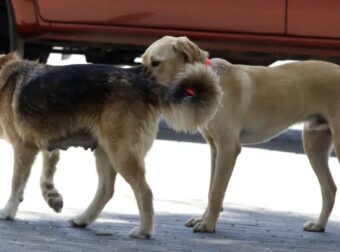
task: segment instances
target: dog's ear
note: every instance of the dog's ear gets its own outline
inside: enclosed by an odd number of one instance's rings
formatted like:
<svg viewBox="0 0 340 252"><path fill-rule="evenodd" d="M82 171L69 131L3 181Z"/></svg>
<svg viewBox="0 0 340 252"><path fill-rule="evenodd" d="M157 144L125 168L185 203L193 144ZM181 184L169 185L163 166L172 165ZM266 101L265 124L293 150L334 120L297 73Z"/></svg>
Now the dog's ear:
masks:
<svg viewBox="0 0 340 252"><path fill-rule="evenodd" d="M145 65L147 61L147 54L146 56L147 51L145 51L141 56L141 60L142 64L144 64Z"/></svg>
<svg viewBox="0 0 340 252"><path fill-rule="evenodd" d="M184 54L186 59L187 63L202 62L204 62L205 59L209 57L209 53L206 51L202 50L195 44L186 37L179 37L176 42L174 46L175 51L179 52Z"/></svg>
<svg viewBox="0 0 340 252"><path fill-rule="evenodd" d="M0 55L0 68L1 70L2 66L8 62L12 61L16 61L21 59L18 53L14 52L11 53L2 55Z"/></svg>

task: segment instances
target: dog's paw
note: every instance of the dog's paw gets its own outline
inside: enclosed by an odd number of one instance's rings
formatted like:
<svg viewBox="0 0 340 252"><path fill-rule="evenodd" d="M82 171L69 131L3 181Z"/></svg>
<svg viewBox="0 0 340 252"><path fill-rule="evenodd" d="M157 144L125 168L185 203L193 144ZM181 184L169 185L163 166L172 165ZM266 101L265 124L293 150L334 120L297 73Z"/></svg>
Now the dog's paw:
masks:
<svg viewBox="0 0 340 252"><path fill-rule="evenodd" d="M202 222L203 219L201 218L192 218L188 220L185 224L186 227L191 228L195 226L199 223Z"/></svg>
<svg viewBox="0 0 340 252"><path fill-rule="evenodd" d="M12 201L8 201L6 205L0 212L0 220L13 220L17 212L18 206L19 205Z"/></svg>
<svg viewBox="0 0 340 252"><path fill-rule="evenodd" d="M325 229L324 225L321 224L317 222L310 222L312 221L305 223L303 229L304 231L315 232L324 232L325 230Z"/></svg>
<svg viewBox="0 0 340 252"><path fill-rule="evenodd" d="M46 200L48 204L56 213L60 213L63 207L63 200L62 196L58 193L57 194L53 194L53 196L49 197L49 195L46 195L50 198L46 199Z"/></svg>
<svg viewBox="0 0 340 252"><path fill-rule="evenodd" d="M47 183L43 183L42 187L42 194L45 201L46 201L50 208L52 208L55 212L60 213L63 207L63 199L61 194L55 189L53 184Z"/></svg>
<svg viewBox="0 0 340 252"><path fill-rule="evenodd" d="M151 232L144 231L139 228L141 227L137 227L133 229L129 232L129 236L132 238L141 239L151 239L152 236Z"/></svg>
<svg viewBox="0 0 340 252"><path fill-rule="evenodd" d="M215 224L205 222L203 219L202 221L198 223L194 226L193 231L194 233L198 232L205 233L214 233L215 231Z"/></svg>
<svg viewBox="0 0 340 252"><path fill-rule="evenodd" d="M15 214L16 213L11 213L11 212L5 209L4 209L0 211L0 220L14 220Z"/></svg>
<svg viewBox="0 0 340 252"><path fill-rule="evenodd" d="M76 217L68 221L69 222L71 226L78 228L85 228L90 224L84 220L84 219L80 217Z"/></svg>

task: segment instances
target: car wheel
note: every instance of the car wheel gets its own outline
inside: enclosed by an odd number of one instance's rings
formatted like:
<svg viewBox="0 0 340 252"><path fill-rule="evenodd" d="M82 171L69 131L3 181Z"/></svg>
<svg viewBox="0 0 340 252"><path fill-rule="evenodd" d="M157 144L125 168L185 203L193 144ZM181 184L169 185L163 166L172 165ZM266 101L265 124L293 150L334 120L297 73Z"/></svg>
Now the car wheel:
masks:
<svg viewBox="0 0 340 252"><path fill-rule="evenodd" d="M47 62L47 61L51 47L49 45L25 43L25 40L21 39L17 32L12 8L11 4L9 0L0 0L0 53L7 53L12 51L16 51L19 55L26 59L33 60L37 60L43 63Z"/></svg>
<svg viewBox="0 0 340 252"><path fill-rule="evenodd" d="M25 43L24 46L23 51L23 55L25 59L34 60L36 60L40 62L41 63L46 63L50 54L51 46L47 45L39 44L31 44Z"/></svg>
<svg viewBox="0 0 340 252"><path fill-rule="evenodd" d="M5 3L4 1L0 1L0 54L3 53L8 53L10 50L9 29L9 24L8 15Z"/></svg>

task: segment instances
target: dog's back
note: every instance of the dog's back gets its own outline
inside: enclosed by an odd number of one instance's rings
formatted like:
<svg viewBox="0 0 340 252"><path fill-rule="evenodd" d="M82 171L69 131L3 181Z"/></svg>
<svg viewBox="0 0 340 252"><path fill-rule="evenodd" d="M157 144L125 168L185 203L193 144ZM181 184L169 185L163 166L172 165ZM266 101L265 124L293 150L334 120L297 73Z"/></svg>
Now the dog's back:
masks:
<svg viewBox="0 0 340 252"><path fill-rule="evenodd" d="M5 65L1 72L1 94L3 106L2 115L13 115L7 120L16 125L9 128L16 128L22 137L27 139L67 137L68 135L76 133L80 130L90 132L99 121L105 105L109 105L111 112L121 116L125 113L138 107L139 114L135 111L132 115L140 117L146 114L147 106L158 106L160 96L155 93L161 93L162 88L157 90L158 85L144 76L142 68L123 69L107 65L85 65L51 66L28 61L18 60ZM113 123L119 124L119 120Z"/></svg>
<svg viewBox="0 0 340 252"><path fill-rule="evenodd" d="M174 86L168 87L158 84L146 76L143 66L130 69L124 69L106 65L85 65L51 66L25 61L15 61L2 70L2 75L7 77L1 90L5 97L3 107L10 111L4 111L4 114L13 114L11 120L13 129L17 130L21 138L29 140L41 147L51 140L66 139L70 137L78 138L79 132L97 136L99 128L109 124L109 129L118 129L117 133L124 131L128 135L136 135L140 129L152 139L157 129L157 123L161 111L171 126L178 130L195 130L212 116L218 107L221 94L213 74L203 66L194 66L187 68ZM194 95L186 93L189 88Z"/></svg>

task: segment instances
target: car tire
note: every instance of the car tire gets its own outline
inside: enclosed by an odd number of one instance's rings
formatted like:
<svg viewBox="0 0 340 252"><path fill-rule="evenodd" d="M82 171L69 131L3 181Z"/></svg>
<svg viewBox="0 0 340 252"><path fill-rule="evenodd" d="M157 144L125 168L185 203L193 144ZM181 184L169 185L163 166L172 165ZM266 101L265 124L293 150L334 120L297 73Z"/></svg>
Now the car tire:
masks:
<svg viewBox="0 0 340 252"><path fill-rule="evenodd" d="M42 63L46 63L52 46L41 44L36 44L26 43L18 34L15 23L13 11L10 0L0 0L0 52L6 53L15 51L22 57L29 60L37 60Z"/></svg>
<svg viewBox="0 0 340 252"><path fill-rule="evenodd" d="M6 7L5 2L0 0L0 54L3 53L8 53L10 50L9 27L9 23L8 14Z"/></svg>

